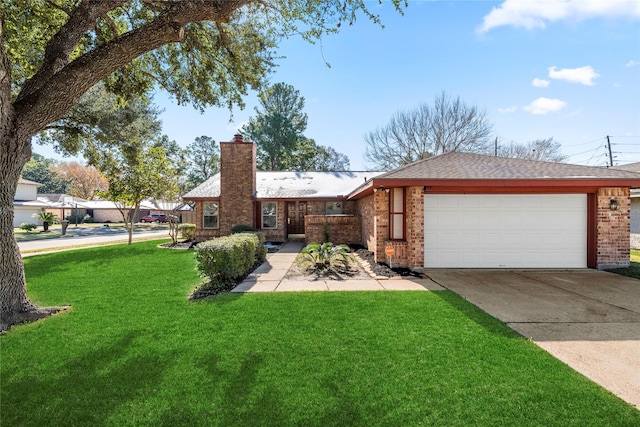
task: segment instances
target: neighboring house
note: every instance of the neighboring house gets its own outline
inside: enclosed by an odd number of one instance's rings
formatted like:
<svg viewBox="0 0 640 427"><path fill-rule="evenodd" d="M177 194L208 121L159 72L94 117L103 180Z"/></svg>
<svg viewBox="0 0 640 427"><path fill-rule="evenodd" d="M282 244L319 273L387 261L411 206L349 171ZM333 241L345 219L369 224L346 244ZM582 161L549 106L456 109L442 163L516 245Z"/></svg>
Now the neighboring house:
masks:
<svg viewBox="0 0 640 427"><path fill-rule="evenodd" d="M47 204L37 200L37 189L43 185L26 179L20 178L18 182L13 204L14 210L14 221L13 225L16 229L23 223L37 224L38 220L33 217L47 207Z"/></svg>
<svg viewBox="0 0 640 427"><path fill-rule="evenodd" d="M92 217L94 222L99 223L118 223L123 222L122 213L114 202L105 200L93 200L77 204L80 207L85 208L88 215ZM148 215L154 206L148 203L142 202L138 214L134 220L134 222L138 222L141 217ZM129 209L124 209L128 213Z"/></svg>
<svg viewBox="0 0 640 427"><path fill-rule="evenodd" d="M359 243L373 251L377 261L390 262L386 249L393 248L392 264L413 268L605 268L629 265L630 211L630 189L640 187L640 173L612 169L496 157L466 153L450 153L415 162L384 174L368 172L256 172L256 146L236 135L233 142L221 142L221 172L184 196L183 200L195 202L197 239L230 234L233 225L246 224L265 232L268 240L281 240L304 236L305 242L324 241L325 232L334 243Z"/></svg>
<svg viewBox="0 0 640 427"><path fill-rule="evenodd" d="M640 249L640 189L631 189L631 195L630 193L631 201L630 225L631 233L631 247ZM635 163L613 167L616 169L636 172L640 173L640 161Z"/></svg>
<svg viewBox="0 0 640 427"><path fill-rule="evenodd" d="M48 205L45 210L55 215L61 219L78 216L80 219L86 215L87 211L82 206L87 200L69 195L60 193L52 193L48 194L42 194L38 196L38 200Z"/></svg>

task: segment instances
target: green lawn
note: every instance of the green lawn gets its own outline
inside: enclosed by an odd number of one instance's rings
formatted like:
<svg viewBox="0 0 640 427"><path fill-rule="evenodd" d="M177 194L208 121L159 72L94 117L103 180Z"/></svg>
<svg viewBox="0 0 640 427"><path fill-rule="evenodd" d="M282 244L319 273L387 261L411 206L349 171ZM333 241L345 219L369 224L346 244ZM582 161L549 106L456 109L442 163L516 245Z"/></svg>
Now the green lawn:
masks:
<svg viewBox="0 0 640 427"><path fill-rule="evenodd" d="M17 326L0 338L1 424L8 426L99 426L104 425L201 426L378 426L447 425L564 426L640 425L640 412L564 365L519 335L450 292L357 292L223 295L193 304L185 297L198 282L191 252L156 249L157 241L35 256L25 259L29 296L40 305L73 305L71 310L35 324Z"/></svg>

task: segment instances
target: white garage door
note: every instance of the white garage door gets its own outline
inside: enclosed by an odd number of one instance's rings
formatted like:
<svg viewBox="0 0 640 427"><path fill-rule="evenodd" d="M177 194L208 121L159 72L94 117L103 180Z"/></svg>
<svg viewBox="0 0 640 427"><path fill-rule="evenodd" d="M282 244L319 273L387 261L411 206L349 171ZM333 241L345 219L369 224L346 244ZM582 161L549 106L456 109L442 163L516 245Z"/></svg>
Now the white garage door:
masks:
<svg viewBox="0 0 640 427"><path fill-rule="evenodd" d="M19 227L23 223L37 224L38 220L34 219L33 215L38 213L41 210L37 208L21 208L15 207L14 214L14 227Z"/></svg>
<svg viewBox="0 0 640 427"><path fill-rule="evenodd" d="M587 258L587 198L585 194L564 194L560 195L428 195L424 196L425 214L425 267L450 268L586 268Z"/></svg>

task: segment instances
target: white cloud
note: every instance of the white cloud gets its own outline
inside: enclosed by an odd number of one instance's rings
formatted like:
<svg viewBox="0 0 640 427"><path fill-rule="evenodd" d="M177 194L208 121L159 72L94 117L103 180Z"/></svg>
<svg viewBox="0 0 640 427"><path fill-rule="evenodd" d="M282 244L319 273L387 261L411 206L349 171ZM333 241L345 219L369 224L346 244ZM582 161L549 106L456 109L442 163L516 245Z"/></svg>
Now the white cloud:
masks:
<svg viewBox="0 0 640 427"><path fill-rule="evenodd" d="M540 88L545 88L549 86L550 82L550 81L542 79L536 78L534 78L532 82L532 86Z"/></svg>
<svg viewBox="0 0 640 427"><path fill-rule="evenodd" d="M510 106L512 107L500 108L497 110L501 113L512 113L516 111L517 111L517 106Z"/></svg>
<svg viewBox="0 0 640 427"><path fill-rule="evenodd" d="M601 16L606 17L640 18L640 2L628 0L553 0L549 1L527 0L505 0L501 5L492 9L490 13L484 16L483 22L478 31L482 33L501 26L510 26L531 30L546 27L547 23L566 20L579 21Z"/></svg>
<svg viewBox="0 0 640 427"><path fill-rule="evenodd" d="M640 65L640 62L639 62L635 60L630 60L629 62L624 65L627 67L632 67Z"/></svg>
<svg viewBox="0 0 640 427"><path fill-rule="evenodd" d="M567 105L564 101L557 99L553 99L542 97L540 97L522 109L533 114L540 115L545 115L551 112L555 112L560 110Z"/></svg>
<svg viewBox="0 0 640 427"><path fill-rule="evenodd" d="M581 84L589 86L593 86L594 84L593 80L600 76L591 66L587 66L570 69L567 68L563 69L558 69L554 66L548 68L549 73L548 76L553 79L564 80L568 82Z"/></svg>

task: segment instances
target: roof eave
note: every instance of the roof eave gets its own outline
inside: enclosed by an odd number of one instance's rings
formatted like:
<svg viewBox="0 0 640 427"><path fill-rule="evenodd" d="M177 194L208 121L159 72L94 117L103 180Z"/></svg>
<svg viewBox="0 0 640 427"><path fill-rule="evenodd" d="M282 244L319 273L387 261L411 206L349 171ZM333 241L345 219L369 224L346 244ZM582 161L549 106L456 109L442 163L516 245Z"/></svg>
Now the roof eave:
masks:
<svg viewBox="0 0 640 427"><path fill-rule="evenodd" d="M540 188L545 187L550 189L559 188L569 188L584 189L587 193L601 187L623 187L636 188L640 187L640 180L636 179L606 178L590 178L586 179L580 178L564 179L554 178L505 179L407 179L373 178L367 185L359 188L348 195L348 199L358 199L373 194L373 189L381 187L388 188L418 186L447 188L466 187L522 188L533 187Z"/></svg>

